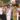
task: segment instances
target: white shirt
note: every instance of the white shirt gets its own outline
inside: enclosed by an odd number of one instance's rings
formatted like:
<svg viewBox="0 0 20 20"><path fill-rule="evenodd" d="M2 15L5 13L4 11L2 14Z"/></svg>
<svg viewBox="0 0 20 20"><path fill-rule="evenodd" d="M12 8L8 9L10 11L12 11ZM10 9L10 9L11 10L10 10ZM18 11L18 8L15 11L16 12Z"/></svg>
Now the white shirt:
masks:
<svg viewBox="0 0 20 20"><path fill-rule="evenodd" d="M11 16L11 13L12 9L10 9L12 8L8 9L7 16Z"/></svg>
<svg viewBox="0 0 20 20"><path fill-rule="evenodd" d="M19 17L19 13L17 11L17 20L19 20L18 17Z"/></svg>
<svg viewBox="0 0 20 20"><path fill-rule="evenodd" d="M2 8L0 8L0 15L2 15L3 11L2 13Z"/></svg>
<svg viewBox="0 0 20 20"><path fill-rule="evenodd" d="M17 11L20 11L20 8L17 8Z"/></svg>
<svg viewBox="0 0 20 20"><path fill-rule="evenodd" d="M11 11L10 8L7 14L9 17L11 15Z"/></svg>
<svg viewBox="0 0 20 20"><path fill-rule="evenodd" d="M11 14L12 8L9 9L9 7L6 14L6 19L9 20L11 19Z"/></svg>
<svg viewBox="0 0 20 20"><path fill-rule="evenodd" d="M19 12L18 11L20 11L20 8L17 8L17 16L17 20L19 20Z"/></svg>

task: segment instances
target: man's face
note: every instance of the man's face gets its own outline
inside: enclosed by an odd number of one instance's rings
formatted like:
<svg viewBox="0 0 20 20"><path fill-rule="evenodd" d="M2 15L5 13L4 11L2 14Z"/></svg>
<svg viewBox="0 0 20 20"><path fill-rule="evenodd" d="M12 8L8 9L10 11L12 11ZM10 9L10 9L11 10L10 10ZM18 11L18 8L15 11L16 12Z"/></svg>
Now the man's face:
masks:
<svg viewBox="0 0 20 20"><path fill-rule="evenodd" d="M5 6L5 9L7 9L7 6Z"/></svg>
<svg viewBox="0 0 20 20"><path fill-rule="evenodd" d="M7 6L5 6L5 11L7 11Z"/></svg>

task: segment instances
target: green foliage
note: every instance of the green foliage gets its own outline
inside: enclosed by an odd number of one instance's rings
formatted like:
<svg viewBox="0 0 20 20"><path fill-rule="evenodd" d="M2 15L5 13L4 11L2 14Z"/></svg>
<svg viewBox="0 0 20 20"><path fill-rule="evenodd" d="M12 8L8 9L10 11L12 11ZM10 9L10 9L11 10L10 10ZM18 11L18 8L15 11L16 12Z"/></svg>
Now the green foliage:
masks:
<svg viewBox="0 0 20 20"><path fill-rule="evenodd" d="M3 1L5 3L7 3L11 0L0 0Z"/></svg>

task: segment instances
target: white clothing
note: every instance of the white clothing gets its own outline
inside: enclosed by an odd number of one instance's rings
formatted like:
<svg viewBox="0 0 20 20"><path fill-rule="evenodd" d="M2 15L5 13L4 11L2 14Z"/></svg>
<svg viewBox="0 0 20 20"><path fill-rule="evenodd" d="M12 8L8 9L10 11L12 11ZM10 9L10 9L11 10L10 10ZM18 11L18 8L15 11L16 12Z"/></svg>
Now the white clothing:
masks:
<svg viewBox="0 0 20 20"><path fill-rule="evenodd" d="M12 8L11 8L7 10L7 16L11 16L11 14Z"/></svg>
<svg viewBox="0 0 20 20"><path fill-rule="evenodd" d="M20 8L17 8L17 11L20 11Z"/></svg>
<svg viewBox="0 0 20 20"><path fill-rule="evenodd" d="M19 12L18 11L20 11L20 8L17 8L17 16L17 20L20 20L18 19L19 17Z"/></svg>
<svg viewBox="0 0 20 20"><path fill-rule="evenodd" d="M11 10L10 8L7 14L9 17L11 14Z"/></svg>
<svg viewBox="0 0 20 20"><path fill-rule="evenodd" d="M12 9L10 8L7 13L7 20L10 20L11 18L11 13Z"/></svg>
<svg viewBox="0 0 20 20"><path fill-rule="evenodd" d="M18 17L19 17L19 13L17 11L17 20L19 20Z"/></svg>
<svg viewBox="0 0 20 20"><path fill-rule="evenodd" d="M1 7L0 9L0 15L2 15L3 14L2 9Z"/></svg>

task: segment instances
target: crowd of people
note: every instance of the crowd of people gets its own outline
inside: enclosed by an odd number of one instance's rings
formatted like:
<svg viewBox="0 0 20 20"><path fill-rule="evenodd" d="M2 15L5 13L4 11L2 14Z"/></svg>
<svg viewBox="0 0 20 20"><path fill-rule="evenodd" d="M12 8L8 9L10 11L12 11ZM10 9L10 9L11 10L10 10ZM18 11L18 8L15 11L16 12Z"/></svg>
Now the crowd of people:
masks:
<svg viewBox="0 0 20 20"><path fill-rule="evenodd" d="M11 5L6 5L2 6L4 7L0 6L0 18L3 20L11 20L11 17L12 7L9 6Z"/></svg>
<svg viewBox="0 0 20 20"><path fill-rule="evenodd" d="M8 4L9 5L0 6L0 16L1 20L15 20L17 19L18 20L18 16L17 18L18 14L20 15L19 12L20 14L20 6L16 5L18 6L14 5L12 5L12 6ZM13 16L13 17L12 18L12 16ZM13 18L14 18L15 19L13 19ZM19 19L20 19L20 18L19 17Z"/></svg>

